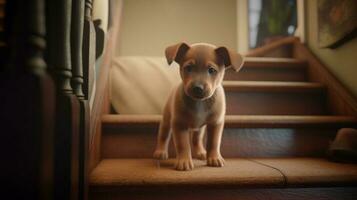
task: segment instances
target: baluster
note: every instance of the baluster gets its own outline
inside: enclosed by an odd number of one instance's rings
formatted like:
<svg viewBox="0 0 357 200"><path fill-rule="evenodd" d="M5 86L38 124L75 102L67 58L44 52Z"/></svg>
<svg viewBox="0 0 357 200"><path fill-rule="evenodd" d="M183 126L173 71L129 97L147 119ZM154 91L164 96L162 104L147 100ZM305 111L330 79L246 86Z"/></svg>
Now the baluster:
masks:
<svg viewBox="0 0 357 200"><path fill-rule="evenodd" d="M95 57L96 51L95 53L96 47L96 39L95 28L92 19L92 0L85 0L85 14L83 42L83 61L84 83L83 88L85 96L85 97L90 103L91 101L90 97L92 93L95 76L94 72L95 68Z"/></svg>
<svg viewBox="0 0 357 200"><path fill-rule="evenodd" d="M78 191L80 200L87 199L87 178L88 174L87 167L88 145L89 123L89 107L88 102L85 98L82 88L84 80L83 76L82 51L83 38L84 18L84 0L76 0L72 2L72 16L71 33L71 49L72 71L73 75L72 80L72 85L75 94L78 98L80 106L80 121L79 144L79 187Z"/></svg>
<svg viewBox="0 0 357 200"><path fill-rule="evenodd" d="M1 101L0 108L0 120L3 136L0 142L0 147L1 157L6 163L1 170L2 174L2 180L6 182L1 194L3 198L7 198L7 191L13 199L52 199L53 179L53 143L55 114L55 90L53 81L46 71L46 64L43 58L43 54L46 46L45 35L45 25L44 0L8 0L6 3L6 13L11 13L11 15L6 15L6 41L9 46L9 62L0 81L1 89L0 97Z"/></svg>
<svg viewBox="0 0 357 200"><path fill-rule="evenodd" d="M74 94L70 83L72 77L71 54L71 47L70 43L71 29L72 0L63 0L59 1L47 1L47 14L48 18L46 22L48 29L48 48L47 57L49 65L57 87L56 102L56 119L55 142L55 199L78 199L78 185L79 145L79 124L80 106L77 98Z"/></svg>
<svg viewBox="0 0 357 200"><path fill-rule="evenodd" d="M73 75L72 80L72 86L75 94L78 98L79 99L84 99L84 96L82 88L83 80L83 76L82 53L83 36L84 20L84 1L82 0L74 0L72 3L72 12L71 35L71 51L72 71Z"/></svg>

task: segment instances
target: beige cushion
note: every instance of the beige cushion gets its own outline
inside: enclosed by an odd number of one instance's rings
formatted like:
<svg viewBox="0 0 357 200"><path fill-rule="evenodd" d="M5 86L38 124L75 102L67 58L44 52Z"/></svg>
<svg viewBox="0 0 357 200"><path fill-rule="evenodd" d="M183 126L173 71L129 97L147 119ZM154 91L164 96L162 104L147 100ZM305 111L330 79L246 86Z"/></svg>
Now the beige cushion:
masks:
<svg viewBox="0 0 357 200"><path fill-rule="evenodd" d="M180 80L179 69L178 64L174 63L169 66L164 57L141 57L131 56L129 57L118 57L114 59L110 74L110 94L111 102L116 112L123 114L161 114L164 106L172 88L179 84Z"/></svg>

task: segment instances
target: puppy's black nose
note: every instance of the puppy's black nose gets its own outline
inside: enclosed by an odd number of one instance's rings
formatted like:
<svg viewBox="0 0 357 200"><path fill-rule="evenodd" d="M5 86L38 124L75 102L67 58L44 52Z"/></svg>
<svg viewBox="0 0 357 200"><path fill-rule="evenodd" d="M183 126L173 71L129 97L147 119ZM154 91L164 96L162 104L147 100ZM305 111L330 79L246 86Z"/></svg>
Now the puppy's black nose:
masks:
<svg viewBox="0 0 357 200"><path fill-rule="evenodd" d="M204 89L203 85L197 85L193 87L193 92L196 96L201 97L204 95Z"/></svg>

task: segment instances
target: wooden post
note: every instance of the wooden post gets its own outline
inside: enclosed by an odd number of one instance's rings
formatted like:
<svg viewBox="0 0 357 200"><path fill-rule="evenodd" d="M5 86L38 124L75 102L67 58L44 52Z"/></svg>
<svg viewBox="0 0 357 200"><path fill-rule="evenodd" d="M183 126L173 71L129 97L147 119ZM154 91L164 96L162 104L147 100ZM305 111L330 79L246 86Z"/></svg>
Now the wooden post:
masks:
<svg viewBox="0 0 357 200"><path fill-rule="evenodd" d="M95 28L92 19L92 0L85 0L85 17L84 26L83 47L83 62L84 70L83 68L84 76L84 83L83 88L86 100L87 99L90 103L91 99L90 98L92 93L94 81L95 54L96 46L95 47L96 41Z"/></svg>
<svg viewBox="0 0 357 200"><path fill-rule="evenodd" d="M1 180L6 182L2 187L2 198L10 197L13 199L53 199L53 160L55 108L55 90L53 81L46 71L47 66L43 58L43 54L46 48L45 31L45 15L44 0L8 0L6 3L6 13L11 13L11 15L6 15L6 42L9 52L9 60L0 80L1 89L0 96L1 101L0 106L0 120L2 136L0 142L0 155L3 162L0 170L2 174Z"/></svg>
<svg viewBox="0 0 357 200"><path fill-rule="evenodd" d="M5 9L6 5L6 1L4 0L0 0L0 73L6 67L4 66L8 63L6 61L8 57L6 54L7 54L6 47L5 39L4 34L4 27L5 29L4 23Z"/></svg>
<svg viewBox="0 0 357 200"><path fill-rule="evenodd" d="M77 97L79 101L80 107L80 121L79 144L79 186L78 191L79 199L83 200L87 199L88 177L87 163L89 140L88 141L89 127L89 106L82 89L84 80L83 75L83 66L82 49L83 39L84 17L84 0L76 0L72 2L72 12L72 16L71 33L71 49L72 71L73 75L72 80L72 85L74 92Z"/></svg>
<svg viewBox="0 0 357 200"><path fill-rule="evenodd" d="M70 37L71 33L71 24L72 0L62 0L60 1L47 1L47 19L48 45L47 60L56 83L57 92L56 95L56 121L55 144L55 199L78 199L78 188L79 148L79 139L80 107L78 99L74 94L70 83L72 76L71 53Z"/></svg>

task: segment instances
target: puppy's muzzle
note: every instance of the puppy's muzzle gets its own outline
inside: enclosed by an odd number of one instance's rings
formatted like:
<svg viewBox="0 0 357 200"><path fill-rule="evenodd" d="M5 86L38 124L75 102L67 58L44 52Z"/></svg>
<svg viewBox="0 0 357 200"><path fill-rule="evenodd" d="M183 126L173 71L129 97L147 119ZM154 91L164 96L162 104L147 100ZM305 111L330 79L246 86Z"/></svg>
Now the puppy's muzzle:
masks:
<svg viewBox="0 0 357 200"><path fill-rule="evenodd" d="M205 97L206 96L205 93L204 86L200 84L201 85L197 85L193 86L191 90L192 90L192 95L194 98L201 99Z"/></svg>

